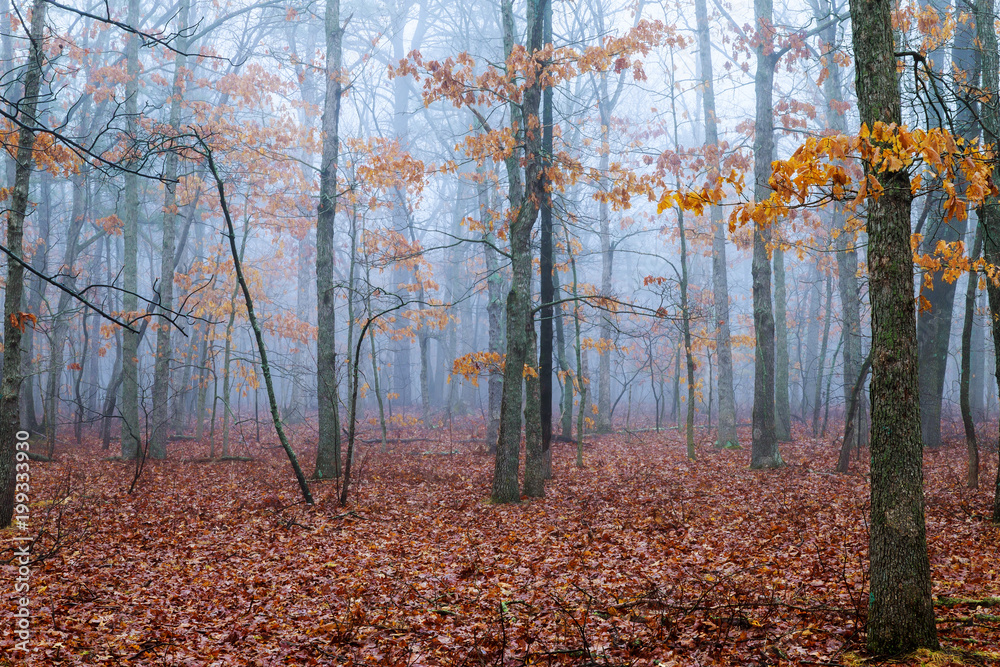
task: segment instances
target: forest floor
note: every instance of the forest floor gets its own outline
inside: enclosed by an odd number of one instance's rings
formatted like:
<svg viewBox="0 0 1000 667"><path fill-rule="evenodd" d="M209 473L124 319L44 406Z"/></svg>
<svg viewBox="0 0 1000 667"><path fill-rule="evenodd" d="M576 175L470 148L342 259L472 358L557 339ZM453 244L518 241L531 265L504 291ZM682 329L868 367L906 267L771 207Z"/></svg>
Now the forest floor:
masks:
<svg viewBox="0 0 1000 667"><path fill-rule="evenodd" d="M206 462L207 445L172 443L168 461L147 463L130 495L134 464L108 461L97 445L63 446L53 463L31 462L31 522L36 533L30 579L30 653L15 652L11 620L14 603L11 530L0 533L3 587L0 665L122 664L177 665L375 664L380 665L733 665L1000 664L1000 606L990 607L1000 595L1000 530L989 522L997 454L986 453L980 491L965 489L965 451L958 442L925 456L928 537L939 633L945 650L879 662L864 654L867 464L852 461L852 474L835 476L836 446L798 434L796 442L781 445L787 467L766 473L748 470L749 451L715 451L707 442L698 448L699 461L689 462L677 431L624 433L596 437L586 446L584 470L574 467L575 445L554 443L554 473L544 498L507 507L488 504L492 460L474 441L471 428L403 431L387 453L368 443L357 458L358 477L346 509L336 504L336 482L314 484L315 507L302 505L288 462L262 426L263 442L235 452L254 456L254 461ZM314 453L303 443L301 457L308 472ZM307 429L299 428L296 442L307 443Z"/></svg>

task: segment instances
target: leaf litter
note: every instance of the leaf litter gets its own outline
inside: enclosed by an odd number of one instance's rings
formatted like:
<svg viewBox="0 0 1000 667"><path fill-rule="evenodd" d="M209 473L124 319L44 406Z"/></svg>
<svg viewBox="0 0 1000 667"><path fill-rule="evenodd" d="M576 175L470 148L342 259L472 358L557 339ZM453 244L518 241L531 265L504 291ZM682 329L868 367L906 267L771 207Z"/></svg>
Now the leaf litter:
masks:
<svg viewBox="0 0 1000 667"><path fill-rule="evenodd" d="M127 494L135 464L107 461L95 442L67 449L52 463L31 462L33 545L30 654L15 652L9 624L0 638L0 665L443 665L853 665L877 662L863 653L867 594L867 465L852 461L853 474L833 475L837 449L802 432L781 450L788 466L768 473L748 470L748 452L698 446L699 461L688 461L676 430L592 437L582 471L574 466L574 445L553 443L554 476L543 497L504 507L488 503L493 459L477 444L475 426L467 423L452 442L438 430L410 427L386 454L369 444L357 458L358 478L347 508L336 504L336 482L315 483L316 506L303 506L283 454L267 441L256 446L252 461L205 461L207 445L172 444L169 461L147 462L132 494ZM964 444L925 455L928 542L943 652L920 653L879 664L1000 664L999 528L989 523L992 483L974 491L965 488ZM310 461L309 430L301 426L297 435L302 461ZM993 480L996 454L986 456L982 480ZM11 540L3 540L5 571L13 573ZM13 594L2 602L13 615Z"/></svg>

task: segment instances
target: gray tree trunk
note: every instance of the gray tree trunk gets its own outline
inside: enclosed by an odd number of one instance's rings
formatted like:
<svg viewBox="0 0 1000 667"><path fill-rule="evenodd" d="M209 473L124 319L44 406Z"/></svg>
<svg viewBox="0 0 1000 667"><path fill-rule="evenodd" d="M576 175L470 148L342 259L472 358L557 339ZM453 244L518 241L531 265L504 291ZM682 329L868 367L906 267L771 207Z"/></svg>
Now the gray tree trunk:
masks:
<svg viewBox="0 0 1000 667"><path fill-rule="evenodd" d="M822 288L822 277L818 270L814 269L812 273L812 280L809 310L804 348L804 353L801 360L802 368L802 400L800 406L800 412L804 423L812 413L812 401L815 394L819 370L817 366L819 344L819 333L823 293Z"/></svg>
<svg viewBox="0 0 1000 667"><path fill-rule="evenodd" d="M136 332L125 330L122 339L122 403L121 458L132 459L138 455L142 434L139 420L138 353L140 338ZM123 269L123 284L124 290L122 306L128 317L138 309L137 289L138 285L138 226L139 204L137 175L127 172L124 177L123 238L124 246ZM133 34L128 37L126 48L126 68L127 76L125 90L126 129L129 136L134 139L138 128L138 88L140 74L138 56L140 36ZM127 22L129 26L139 27L139 0L128 0Z"/></svg>
<svg viewBox="0 0 1000 667"><path fill-rule="evenodd" d="M849 402L852 389L862 366L862 337L860 316L861 298L861 288L857 279L858 261L853 232L846 227L847 219L841 205L835 204L831 228L839 233L834 243L838 270L838 294L841 301L843 337L843 390L845 405ZM831 129L839 133L847 134L847 120L842 110L844 85L840 66L827 67L828 75L823 83L823 93L825 98L827 123ZM852 432L851 448L860 448L868 443L869 414L867 395L862 391L859 401L856 427ZM823 40L828 46L824 57L831 58L838 44L838 25L835 21L829 25L823 33ZM833 15L833 9L830 0L817 0L811 4L816 21L825 21Z"/></svg>
<svg viewBox="0 0 1000 667"><path fill-rule="evenodd" d="M929 303L931 307L918 309L917 326L921 428L924 445L930 448L941 447L941 424L943 396L949 353L951 329L957 283L953 281L945 281L941 272L932 274L930 286L921 278L919 290L922 302ZM944 220L943 194L931 194L932 201L920 251L931 254L940 241L950 243L958 240L965 232L965 221ZM952 53L952 69L969 73L971 82L974 75L973 27L960 20L956 24ZM969 117L976 115L965 105L959 104L955 129L965 135L972 124ZM938 125L945 121L942 105L933 98L930 104L932 111L927 123ZM946 52L943 46L928 54L939 74L946 57ZM948 15L950 2L946 0L930 0L929 4L943 18ZM967 12L966 7L961 7L957 12Z"/></svg>
<svg viewBox="0 0 1000 667"><path fill-rule="evenodd" d="M157 328L151 415L150 454L153 459L166 459L170 421L169 398L170 365L173 350L172 339L173 327L164 319L158 322ZM176 182L178 171L178 155L174 150L166 154L164 165L164 196L160 275L160 311L165 318L170 317L169 311L173 310L173 287L175 266L177 205ZM177 50L174 60L174 72L169 115L169 127L174 134L180 133L180 117L184 88L183 81L186 59L187 40L184 33L187 29L190 0L182 0L178 11Z"/></svg>
<svg viewBox="0 0 1000 667"><path fill-rule="evenodd" d="M731 339L725 231L721 207L711 205L710 211L713 233L712 252L714 319L717 324L716 339L718 374L718 426L716 443L717 447L738 446ZM702 97L705 122L705 138L706 160L710 177L717 177L720 173L720 162L718 132L714 93L714 82L711 51L712 47L706 0L695 0Z"/></svg>
<svg viewBox="0 0 1000 667"><path fill-rule="evenodd" d="M753 233L753 256L751 270L753 286L753 312L755 332L755 371L752 438L751 467L755 469L780 467L783 463L778 448L775 426L775 328L771 297L771 266L767 252L772 230L755 223ZM774 152L773 125L773 81L776 58L773 52L773 36L769 33L773 10L771 0L755 0L754 7L760 44L755 48L757 61L755 80L756 107L754 141L754 157L755 201L763 201L770 195L771 189L768 184Z"/></svg>
<svg viewBox="0 0 1000 667"><path fill-rule="evenodd" d="M778 441L786 442L791 440L791 418L789 388L789 366L788 333L786 306L787 293L785 271L784 253L779 244L773 249L774 293L775 353L775 428Z"/></svg>
<svg viewBox="0 0 1000 667"><path fill-rule="evenodd" d="M316 276L317 280L317 386L319 419L317 460L314 474L317 479L333 478L340 474L340 438L338 414L335 337L334 241L337 198L337 169L339 153L339 122L342 88L341 81L343 28L340 22L340 0L326 0L325 10L326 60L325 70L326 80L324 109L322 119L323 137L317 229Z"/></svg>

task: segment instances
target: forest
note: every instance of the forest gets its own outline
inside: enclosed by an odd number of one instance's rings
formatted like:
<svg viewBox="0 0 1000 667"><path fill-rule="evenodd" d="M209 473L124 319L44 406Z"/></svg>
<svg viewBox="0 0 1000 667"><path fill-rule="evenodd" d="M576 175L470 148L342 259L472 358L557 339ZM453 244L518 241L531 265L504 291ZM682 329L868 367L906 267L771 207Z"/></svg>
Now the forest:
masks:
<svg viewBox="0 0 1000 667"><path fill-rule="evenodd" d="M306 665L678 667L692 665L1000 665L1000 28L994 0L492 0L480 4L446 0L0 0L0 280L4 301L0 398L0 665Z"/></svg>

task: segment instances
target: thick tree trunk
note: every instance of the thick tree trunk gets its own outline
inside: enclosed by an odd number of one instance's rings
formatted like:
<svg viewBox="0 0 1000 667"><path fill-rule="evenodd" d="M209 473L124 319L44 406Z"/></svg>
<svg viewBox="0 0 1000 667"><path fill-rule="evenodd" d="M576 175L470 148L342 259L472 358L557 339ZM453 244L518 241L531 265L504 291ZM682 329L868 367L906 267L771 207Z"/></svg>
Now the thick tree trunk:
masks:
<svg viewBox="0 0 1000 667"><path fill-rule="evenodd" d="M524 413L525 433L525 471L523 485L523 494L528 497L543 497L546 474L544 455L542 448L540 409L540 384L537 366L534 374L529 373L525 379L526 396ZM537 338L535 333L534 318L529 314L526 333L529 342L528 353L528 360L537 359ZM534 363L529 364L534 367Z"/></svg>
<svg viewBox="0 0 1000 667"><path fill-rule="evenodd" d="M541 430L541 445L545 479L552 477L551 457L552 423L553 407L552 403L553 367L553 302L555 298L553 228L551 184L547 174L553 152L553 88L549 86L543 90L542 109L542 151L545 161L546 171L542 174L545 180L540 216L540 297L541 305L539 329L539 391ZM543 31L543 43L553 44L552 27L552 1L548 0L544 6Z"/></svg>
<svg viewBox="0 0 1000 667"><path fill-rule="evenodd" d="M537 79L523 90L520 118L515 117L515 122L521 121L525 148L525 193L521 197L519 184L511 180L511 207L515 213L509 228L512 280L506 303L507 347L504 370L499 431L491 499L498 503L515 503L519 501L518 479L523 375L530 344L528 329L531 319L531 234L543 194L544 174L542 167L541 140L539 112L541 97L541 82ZM544 3L550 0L528 0L527 49L530 54L539 50L542 45ZM510 54L515 33L511 0L503 0L502 5L505 51ZM520 170L514 160L508 159L508 177L512 176Z"/></svg>
<svg viewBox="0 0 1000 667"><path fill-rule="evenodd" d="M710 211L713 233L712 256L714 313L718 371L718 425L716 447L738 446L736 423L733 363L732 354L725 232L721 207L711 205ZM720 173L720 152L714 93L714 82L711 51L712 47L706 0L695 0L702 97L705 122L705 148L709 177L717 177Z"/></svg>
<svg viewBox="0 0 1000 667"><path fill-rule="evenodd" d="M314 475L319 479L333 478L340 474L340 436L337 413L338 409L335 338L334 227L337 202L337 170L339 151L339 122L342 88L340 77L341 69L343 31L340 21L340 0L326 0L325 11L326 61L326 92L322 122L323 136L317 228L316 274L317 282L317 383L319 424L317 457Z"/></svg>
<svg viewBox="0 0 1000 667"><path fill-rule="evenodd" d="M993 0L978 0L976 6L976 17L977 35L981 50L982 98L982 126L984 143L995 145L1000 141L1000 95L1000 59L996 32L991 28L995 25L996 16ZM983 229L984 241L984 255L987 262L995 266L1000 264L1000 201L997 197L989 196L980 208L979 219ZM992 317L993 358L996 381L1000 386L1000 286L992 280L987 280L987 289ZM1000 448L998 448L998 459L992 519L993 523L1000 523ZM994 162L992 175L994 182L1000 181L1000 168Z"/></svg>
<svg viewBox="0 0 1000 667"><path fill-rule="evenodd" d="M866 165L866 174L876 177L884 189L880 197L867 199L869 290L872 311L871 454L870 588L867 646L875 654L898 654L922 647L937 648L937 641L925 530L917 350L910 229L911 189L907 171L876 171ZM870 128L877 122L902 124L892 28L893 0L850 0L860 119Z"/></svg>
<svg viewBox="0 0 1000 667"><path fill-rule="evenodd" d="M751 270L753 287L753 311L755 334L755 371L752 438L751 468L758 469L780 467L783 463L778 448L775 425L775 328L771 297L771 267L768 250L772 230L755 223L753 233L753 254ZM754 139L754 155L755 201L764 201L770 194L769 181L774 150L773 127L773 82L776 59L773 53L772 0L755 0L754 4L759 44L756 48L757 67L755 77L756 109Z"/></svg>
<svg viewBox="0 0 1000 667"><path fill-rule="evenodd" d="M3 369L0 381L0 529L11 525L15 512L15 483L17 479L17 454L15 450L19 431L19 396L21 381L21 344L22 327L31 325L21 318L24 267L16 260L23 259L23 243L24 221L28 206L30 178L33 167L33 149L36 137L29 128L34 126L44 61L44 25L46 4L45 0L35 0L32 7L28 60L24 82L24 93L16 118L24 123L18 133L15 173L7 222L6 247L13 257L8 258L5 289L3 330L4 334Z"/></svg>

